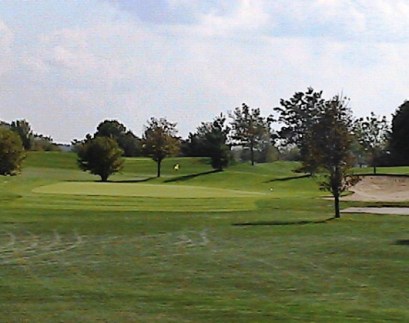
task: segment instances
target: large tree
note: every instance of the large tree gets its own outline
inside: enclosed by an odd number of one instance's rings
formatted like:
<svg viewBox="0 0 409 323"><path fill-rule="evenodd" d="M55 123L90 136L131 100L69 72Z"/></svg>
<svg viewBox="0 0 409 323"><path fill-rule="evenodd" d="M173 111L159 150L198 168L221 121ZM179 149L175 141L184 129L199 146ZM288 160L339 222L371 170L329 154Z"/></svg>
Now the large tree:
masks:
<svg viewBox="0 0 409 323"><path fill-rule="evenodd" d="M234 144L239 145L250 150L250 155L251 165L254 165L255 161L255 151L260 149L260 145L263 141L270 133L270 118L261 117L260 109L256 108L251 108L244 103L243 103L241 107L236 107L234 111L230 113L231 123L231 137Z"/></svg>
<svg viewBox="0 0 409 323"><path fill-rule="evenodd" d="M311 158L318 169L326 172L325 179L321 184L322 189L330 191L334 198L335 217L340 218L340 207L339 203L341 194L343 192L356 182L356 177L350 176L349 170L353 165L353 159L350 149L353 139L351 131L352 129L352 118L350 110L347 106L344 98L337 96L324 103L324 108L319 116L308 132L308 136L307 143Z"/></svg>
<svg viewBox="0 0 409 323"><path fill-rule="evenodd" d="M34 137L33 132L30 125L26 120L22 119L23 120L17 120L12 122L10 126L11 130L15 131L19 136L22 142L23 146L25 150L29 150L32 148L33 144Z"/></svg>
<svg viewBox="0 0 409 323"><path fill-rule="evenodd" d="M104 120L104 121L100 123L97 127L97 132L96 130L95 136L101 136L110 137L116 139L118 138L127 131L126 127L123 124L116 120Z"/></svg>
<svg viewBox="0 0 409 323"><path fill-rule="evenodd" d="M191 150L196 150L198 155L203 156L210 157L212 167L217 170L222 170L229 165L231 158L231 154L230 147L228 143L228 137L230 129L226 124L226 119L224 115L220 114L211 122L204 122L197 128L197 132L194 134L190 134L189 139L189 143L193 146Z"/></svg>
<svg viewBox="0 0 409 323"><path fill-rule="evenodd" d="M364 149L369 156L370 162L373 168L373 173L376 174L376 169L379 157L382 151L386 149L387 142L389 131L389 125L387 120L385 116L381 117L380 116L376 116L374 112L371 112L370 116L363 118L357 119L354 123L354 132L356 136L358 141Z"/></svg>
<svg viewBox="0 0 409 323"><path fill-rule="evenodd" d="M157 177L161 177L161 164L164 159L169 156L174 155L178 153L180 148L180 141L177 135L176 123L170 122L164 118L156 119L158 118L151 118L146 125L144 133L142 139L142 144L143 150L145 154L153 159L157 164Z"/></svg>
<svg viewBox="0 0 409 323"><path fill-rule="evenodd" d="M14 175L20 172L22 163L25 157L24 147L21 140L19 136L13 131L4 127L0 127L0 175Z"/></svg>
<svg viewBox="0 0 409 323"><path fill-rule="evenodd" d="M308 143L309 141L308 137L313 126L317 123L320 116L325 107L325 101L322 97L322 91L317 92L312 88L308 88L306 92L296 92L289 100L281 99L280 102L280 106L273 109L278 113L278 119L277 121L283 125L278 134L283 144L288 147L295 146L299 149L302 159L305 161L309 160L309 162L304 164L304 171L312 173L316 170L316 166L313 161L313 157L310 152Z"/></svg>
<svg viewBox="0 0 409 323"><path fill-rule="evenodd" d="M78 159L77 159L79 167L84 171L88 171L92 174L100 176L102 182L106 182L109 176L121 170L124 162L121 157L123 152L119 147L117 143L114 139L107 137L96 137L91 139L87 140L78 147Z"/></svg>
<svg viewBox="0 0 409 323"><path fill-rule="evenodd" d="M390 145L392 152L393 158L397 164L402 165L409 165L409 105L409 101L405 101L402 105L398 107L392 119L392 124L390 138Z"/></svg>
<svg viewBox="0 0 409 323"><path fill-rule="evenodd" d="M117 141L118 144L123 151L125 156L132 157L140 155L141 145L141 140L136 136L129 130L123 124L116 120L105 120L97 126L97 130L94 135L96 137L109 137Z"/></svg>

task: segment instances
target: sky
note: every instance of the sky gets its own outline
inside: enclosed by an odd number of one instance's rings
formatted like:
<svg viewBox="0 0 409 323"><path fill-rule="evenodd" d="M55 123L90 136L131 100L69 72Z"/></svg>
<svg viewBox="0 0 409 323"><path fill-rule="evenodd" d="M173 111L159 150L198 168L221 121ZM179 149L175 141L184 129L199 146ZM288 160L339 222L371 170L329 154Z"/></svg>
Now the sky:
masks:
<svg viewBox="0 0 409 323"><path fill-rule="evenodd" d="M87 133L94 133L98 124L106 119L118 120L140 137L149 117L164 117L177 124L180 136L185 137L204 121L210 121L222 112L227 113L244 102L252 108L260 108L264 115L270 115L281 99L289 99L295 92L304 91L309 87L323 91L323 97L328 98L341 93L350 98L350 106L357 117L366 116L372 111L379 115L390 115L409 97L409 0L151 0L1 0L0 5L0 120L9 122L19 119L27 119L36 133L51 136L55 142L68 143L74 139L83 139Z"/></svg>

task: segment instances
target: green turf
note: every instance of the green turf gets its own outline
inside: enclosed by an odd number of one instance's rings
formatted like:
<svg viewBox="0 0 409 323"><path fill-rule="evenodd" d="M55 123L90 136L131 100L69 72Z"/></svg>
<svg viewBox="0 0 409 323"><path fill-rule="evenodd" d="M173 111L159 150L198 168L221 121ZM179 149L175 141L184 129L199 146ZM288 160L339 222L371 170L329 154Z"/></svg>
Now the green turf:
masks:
<svg viewBox="0 0 409 323"><path fill-rule="evenodd" d="M76 169L74 155L65 153L29 154L22 176L0 178L0 316L3 322L105 322L251 322L270 321L287 322L409 322L408 296L409 236L407 216L347 215L338 220L326 220L332 216L332 201L322 199L316 180L291 172L299 165L285 162L252 166L239 163L224 172L212 172L206 159L168 159L164 165L164 178L154 179L155 164L147 159L127 159L123 173L112 177L110 183L97 183L98 178ZM85 194L86 188L115 188L114 193L95 195ZM123 191L152 190L156 197L131 196ZM53 189L73 190L74 194L40 193L45 189ZM171 165L176 162L182 163L181 172L174 172ZM193 194L196 198L179 198L182 192ZM246 197L236 196L237 192L245 192Z"/></svg>
<svg viewBox="0 0 409 323"><path fill-rule="evenodd" d="M198 186L178 185L178 186L166 184L159 185L155 184L133 183L105 183L83 182L64 182L35 188L33 192L38 193L71 195L106 196L122 196L145 197L181 199L204 198L220 198L224 199L229 198L264 197L262 193L245 191L202 187Z"/></svg>

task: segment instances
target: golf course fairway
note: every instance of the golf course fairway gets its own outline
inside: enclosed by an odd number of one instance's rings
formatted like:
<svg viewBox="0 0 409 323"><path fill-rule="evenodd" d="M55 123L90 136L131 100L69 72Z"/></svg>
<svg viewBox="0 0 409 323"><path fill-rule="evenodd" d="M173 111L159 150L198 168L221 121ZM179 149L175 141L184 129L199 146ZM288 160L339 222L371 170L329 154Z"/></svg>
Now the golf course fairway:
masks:
<svg viewBox="0 0 409 323"><path fill-rule="evenodd" d="M246 197L262 197L267 195L259 192L250 192L246 191L204 187L181 185L177 185L130 183L115 183L81 182L61 182L59 183L38 187L33 189L34 193L52 194L75 195L104 196L118 196L141 197L172 198L178 199L197 198L223 198Z"/></svg>
<svg viewBox="0 0 409 323"><path fill-rule="evenodd" d="M98 182L98 177L77 169L75 154L58 152L29 152L21 175L0 177L0 316L3 322L303 322L409 322L408 292L409 245L408 216L343 213L340 219L333 219L333 200L323 198L316 178L295 171L301 165L296 162L281 161L253 165L238 162L221 172L213 172L208 159L183 157L164 160L162 178L156 178L156 164L148 158L126 158L123 173L113 175L107 183ZM342 201L341 208L385 206L383 202ZM409 168L379 168L379 173L409 174ZM388 202L387 206L406 206L407 202ZM176 162L183 166L175 173L172 167ZM359 172L372 172L369 168Z"/></svg>

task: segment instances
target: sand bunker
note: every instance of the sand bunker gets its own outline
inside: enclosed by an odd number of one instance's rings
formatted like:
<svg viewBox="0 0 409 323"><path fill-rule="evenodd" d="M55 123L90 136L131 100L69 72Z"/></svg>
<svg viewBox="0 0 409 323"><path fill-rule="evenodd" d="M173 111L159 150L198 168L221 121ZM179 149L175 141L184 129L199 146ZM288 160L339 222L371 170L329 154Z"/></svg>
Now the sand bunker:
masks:
<svg viewBox="0 0 409 323"><path fill-rule="evenodd" d="M380 214L384 214L405 215L409 215L409 208L403 207L352 207L342 210L343 213L361 213Z"/></svg>
<svg viewBox="0 0 409 323"><path fill-rule="evenodd" d="M409 177L403 176L363 176L360 182L349 190L355 193L354 194L341 198L345 201L356 201L379 202L396 202L409 201ZM409 215L409 208L401 207L351 207L341 211L344 213L360 213L383 214Z"/></svg>
<svg viewBox="0 0 409 323"><path fill-rule="evenodd" d="M363 176L360 182L349 190L355 193L354 194L341 198L345 201L361 201L376 202L380 201L385 202L394 202L409 201L409 177L403 176Z"/></svg>

